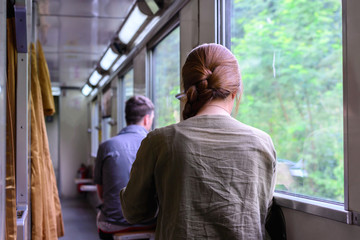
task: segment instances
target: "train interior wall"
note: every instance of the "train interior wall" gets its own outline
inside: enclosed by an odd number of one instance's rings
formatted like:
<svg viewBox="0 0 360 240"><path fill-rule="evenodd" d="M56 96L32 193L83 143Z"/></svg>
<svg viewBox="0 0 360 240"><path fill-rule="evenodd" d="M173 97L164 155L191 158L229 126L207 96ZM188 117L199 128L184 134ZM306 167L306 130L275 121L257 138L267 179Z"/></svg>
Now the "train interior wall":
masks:
<svg viewBox="0 0 360 240"><path fill-rule="evenodd" d="M69 199L76 198L80 196L74 181L77 176L77 171L82 163L92 167L95 159L89 154L91 150L90 135L88 130L90 125L88 100L82 95L80 91L68 90L63 90L60 96L56 98L57 112L53 118L47 120L47 128L51 154L54 166L54 170L58 181L59 192L61 199ZM330 240L345 239L360 239L360 227L343 223L306 213L287 208L282 208L285 217L287 229L287 235L289 240L312 239L326 239ZM215 41L214 34L210 34L215 30L208 27L216 21L205 12L210 11L215 11L207 8L212 8L213 4L208 4L208 0L191 0L180 12L180 25L181 37L180 48L181 64L185 61L186 54L196 45L202 43ZM353 52L360 52L360 30L357 26L360 16L349 24L349 29L355 32L350 40L348 48L357 49ZM138 85L137 93L145 94L145 87L144 76L144 72L140 73L136 73L134 82ZM360 8L360 1L354 0L347 0L347 9L350 11L355 11ZM95 191L87 193L87 199L94 208L99 202ZM359 83L360 81L360 68L354 67L350 69ZM134 65L143 63L144 55L139 55L139 59L134 59ZM114 125L111 129L112 135L118 131L118 126ZM358 63L359 56L355 56L353 60ZM351 16L357 16L354 12ZM146 54L145 49L142 54ZM359 96L356 101L360 101Z"/></svg>
<svg viewBox="0 0 360 240"><path fill-rule="evenodd" d="M287 239L292 240L317 240L321 239L325 240L337 240L342 239L351 240L360 239L360 226L349 225L339 222L325 218L290 209L286 208L282 208L285 217L286 223L286 227Z"/></svg>
<svg viewBox="0 0 360 240"><path fill-rule="evenodd" d="M61 198L73 198L79 195L74 181L77 176L77 171L80 167L81 163L88 165L90 148L89 147L88 125L87 106L87 101L82 95L80 91L69 90L65 90L60 98L59 105L59 111L60 115L59 120L60 124L59 129L60 134L59 147L60 154L59 159L59 169L60 183L59 181L60 188L59 190Z"/></svg>

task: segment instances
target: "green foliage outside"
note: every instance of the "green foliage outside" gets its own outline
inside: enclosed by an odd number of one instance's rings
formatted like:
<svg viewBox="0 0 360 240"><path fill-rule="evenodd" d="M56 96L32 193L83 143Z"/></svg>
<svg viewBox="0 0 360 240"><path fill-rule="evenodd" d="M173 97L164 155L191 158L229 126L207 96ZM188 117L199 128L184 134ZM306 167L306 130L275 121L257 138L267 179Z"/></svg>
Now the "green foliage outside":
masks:
<svg viewBox="0 0 360 240"><path fill-rule="evenodd" d="M244 92L238 113L236 118L245 123L258 128L268 133L272 138L277 151L278 165L278 180L277 189L291 192L343 202L344 198L343 154L342 59L342 29L341 0L333 0L311 1L305 0L234 0L232 4L231 43L231 49L238 59L242 73Z"/></svg>
<svg viewBox="0 0 360 240"><path fill-rule="evenodd" d="M153 54L153 65L154 87L153 91L155 108L155 126L156 128L179 122L180 118L180 102L175 97L176 94L180 92L180 44L179 46L180 34L179 27L177 27L155 47Z"/></svg>

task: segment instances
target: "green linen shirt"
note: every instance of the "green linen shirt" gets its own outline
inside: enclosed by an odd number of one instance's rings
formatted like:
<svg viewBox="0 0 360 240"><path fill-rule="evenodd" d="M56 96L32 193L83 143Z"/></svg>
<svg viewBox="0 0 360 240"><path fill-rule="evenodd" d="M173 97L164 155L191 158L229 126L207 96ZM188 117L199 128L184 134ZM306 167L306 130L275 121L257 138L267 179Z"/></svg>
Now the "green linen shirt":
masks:
<svg viewBox="0 0 360 240"><path fill-rule="evenodd" d="M193 117L179 123L152 131L142 142L132 169L127 187L121 190L120 196L123 214L129 223L138 223L157 216L156 239L170 240L175 239L266 239L265 220L272 201L275 182L276 168L276 153L271 138L262 131L244 124L227 115L203 115Z"/></svg>

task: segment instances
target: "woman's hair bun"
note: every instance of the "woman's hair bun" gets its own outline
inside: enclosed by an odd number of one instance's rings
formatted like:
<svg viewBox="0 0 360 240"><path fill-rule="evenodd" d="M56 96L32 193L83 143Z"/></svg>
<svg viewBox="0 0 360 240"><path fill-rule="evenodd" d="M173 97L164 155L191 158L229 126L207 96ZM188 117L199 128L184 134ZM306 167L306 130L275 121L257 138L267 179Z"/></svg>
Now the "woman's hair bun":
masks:
<svg viewBox="0 0 360 240"><path fill-rule="evenodd" d="M183 88L187 96L187 102L183 112L183 118L185 119L196 115L197 113L205 104L213 99L224 99L232 93L238 92L241 86L241 79L240 72L237 60L233 54L225 47L218 44L203 44L192 50L188 56L182 69L182 78Z"/></svg>
<svg viewBox="0 0 360 240"><path fill-rule="evenodd" d="M205 75L205 79L209 80L209 79L212 75L212 71L210 69L206 68L204 69Z"/></svg>

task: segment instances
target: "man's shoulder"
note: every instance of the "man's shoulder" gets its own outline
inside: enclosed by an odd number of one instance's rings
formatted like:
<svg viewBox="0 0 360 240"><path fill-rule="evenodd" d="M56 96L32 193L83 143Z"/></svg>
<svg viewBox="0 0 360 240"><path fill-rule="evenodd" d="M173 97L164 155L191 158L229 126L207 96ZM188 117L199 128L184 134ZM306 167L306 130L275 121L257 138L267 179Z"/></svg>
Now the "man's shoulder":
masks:
<svg viewBox="0 0 360 240"><path fill-rule="evenodd" d="M117 135L101 143L99 147L99 150L104 153L107 152L109 152L114 148L118 147L123 141L122 138L124 137L119 137L119 135Z"/></svg>
<svg viewBox="0 0 360 240"><path fill-rule="evenodd" d="M121 153L125 150L125 151L128 149L132 149L133 143L134 142L133 138L132 138L128 136L130 134L122 134L113 137L101 143L99 147L99 151L103 157L104 158L110 156L115 156Z"/></svg>
<svg viewBox="0 0 360 240"><path fill-rule="evenodd" d="M113 145L115 143L119 141L118 135L116 136L115 136L101 143L100 146L104 147Z"/></svg>
<svg viewBox="0 0 360 240"><path fill-rule="evenodd" d="M129 134L137 134L146 136L146 135L148 132L143 126L135 124L131 125L129 125L125 127L120 131L118 135Z"/></svg>
<svg viewBox="0 0 360 240"><path fill-rule="evenodd" d="M121 131L119 134L105 141L100 144L100 148L107 149L118 148L122 146L128 146L128 145L133 143L136 144L141 142L143 138L147 137L146 136L146 133L141 132L137 132L131 131L132 132Z"/></svg>
<svg viewBox="0 0 360 240"><path fill-rule="evenodd" d="M110 146L116 145L123 142L128 140L129 139L129 135L133 135L135 133L122 133L110 138L110 139L107 140L100 144L105 147Z"/></svg>

